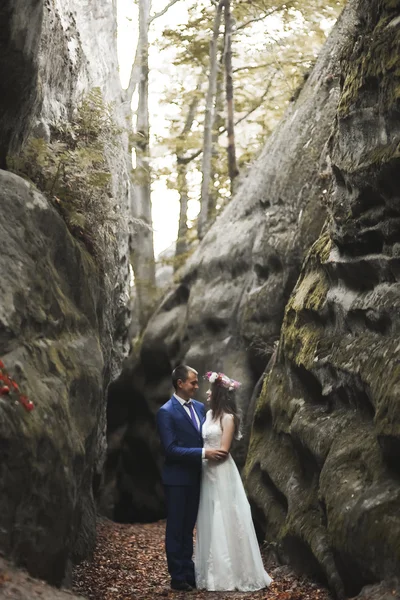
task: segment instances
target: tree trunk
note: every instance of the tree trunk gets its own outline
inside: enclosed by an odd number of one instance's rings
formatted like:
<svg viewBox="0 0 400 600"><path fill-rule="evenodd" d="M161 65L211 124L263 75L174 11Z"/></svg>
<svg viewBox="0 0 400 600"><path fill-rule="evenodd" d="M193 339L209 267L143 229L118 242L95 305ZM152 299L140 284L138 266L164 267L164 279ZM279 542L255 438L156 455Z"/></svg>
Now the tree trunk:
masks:
<svg viewBox="0 0 400 600"><path fill-rule="evenodd" d="M187 221L188 193L187 174L187 163L182 155L183 150L182 147L178 147L176 152L178 180L178 189L180 196L180 210L177 242L175 256L177 257L187 252L187 230L188 232ZM185 140L193 125L199 102L199 94L202 85L203 73L199 77L195 95L190 104L183 130L179 138L180 146L184 145Z"/></svg>
<svg viewBox="0 0 400 600"><path fill-rule="evenodd" d="M224 105L223 93L224 75L223 62L224 64L224 47L222 47L219 68L217 74L217 81L215 99L215 108L212 138L212 155L209 193L208 210L207 220L209 224L213 222L216 217L218 200L220 196L219 191L214 185L214 181L215 175L218 169L219 147L219 142L220 130L224 125L224 119L223 115Z"/></svg>
<svg viewBox="0 0 400 600"><path fill-rule="evenodd" d="M139 95L137 114L137 120L134 146L136 153L136 167L134 177L134 205L133 209L134 217L141 220L144 225L139 225L135 237L132 252L132 264L135 276L135 284L137 297L139 320L141 327L145 326L153 305L156 288L155 279L155 266L151 206L151 180L149 158L149 121L148 98L148 80L149 76L148 57L149 46L148 37L151 0L139 0L139 46L140 76L138 89Z"/></svg>
<svg viewBox="0 0 400 600"><path fill-rule="evenodd" d="M209 207L209 197L211 178L212 146L212 136L215 111L215 97L216 93L218 64L217 59L218 40L219 36L222 11L225 0L221 0L216 7L212 37L210 45L210 60L209 83L206 100L203 147L202 168L202 179L200 207L200 211L198 219L198 236L200 240L204 237L208 217Z"/></svg>
<svg viewBox="0 0 400 600"><path fill-rule="evenodd" d="M177 257L187 253L187 230L188 232L187 221L188 195L187 174L187 165L178 162L177 166L178 178L178 188L180 196L180 209L178 233L175 256ZM177 264L175 268L179 268Z"/></svg>
<svg viewBox="0 0 400 600"><path fill-rule="evenodd" d="M233 86L232 63L232 27L231 0L225 0L224 11L225 33L225 75L226 91L227 113L227 123L228 145L227 149L228 157L228 170L230 181L231 195L233 195L235 184L235 179L239 173L236 157L234 122L234 93Z"/></svg>

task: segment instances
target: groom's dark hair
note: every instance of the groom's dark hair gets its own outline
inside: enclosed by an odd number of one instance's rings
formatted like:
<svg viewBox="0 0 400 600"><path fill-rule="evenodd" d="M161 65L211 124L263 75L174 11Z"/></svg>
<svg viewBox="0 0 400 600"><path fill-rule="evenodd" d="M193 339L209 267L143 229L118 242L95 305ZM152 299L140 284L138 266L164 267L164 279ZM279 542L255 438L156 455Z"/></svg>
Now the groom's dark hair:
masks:
<svg viewBox="0 0 400 600"><path fill-rule="evenodd" d="M183 381L184 382L187 380L189 371L193 372L196 374L198 374L196 370L191 367L187 365L179 365L173 370L172 375L172 382L175 390L178 390L177 383L179 379Z"/></svg>

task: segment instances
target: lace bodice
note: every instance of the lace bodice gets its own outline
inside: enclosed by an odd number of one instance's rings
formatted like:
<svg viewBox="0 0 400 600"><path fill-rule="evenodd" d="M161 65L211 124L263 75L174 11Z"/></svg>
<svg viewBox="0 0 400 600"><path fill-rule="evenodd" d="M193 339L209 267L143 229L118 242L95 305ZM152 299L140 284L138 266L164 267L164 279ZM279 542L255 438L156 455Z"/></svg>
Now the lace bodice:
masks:
<svg viewBox="0 0 400 600"><path fill-rule="evenodd" d="M220 420L214 421L212 417L212 411L210 410L207 414L205 423L203 425L202 431L204 446L206 448L220 448L221 445L222 431Z"/></svg>

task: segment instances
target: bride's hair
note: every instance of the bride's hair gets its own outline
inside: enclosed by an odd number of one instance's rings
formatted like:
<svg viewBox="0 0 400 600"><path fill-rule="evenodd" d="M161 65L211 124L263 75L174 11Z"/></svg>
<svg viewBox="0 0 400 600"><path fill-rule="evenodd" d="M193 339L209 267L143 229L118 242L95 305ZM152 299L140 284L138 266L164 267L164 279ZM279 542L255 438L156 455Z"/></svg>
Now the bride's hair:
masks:
<svg viewBox="0 0 400 600"><path fill-rule="evenodd" d="M216 421L222 418L225 413L233 415L235 427L235 438L238 439L242 438L240 431L240 413L236 404L235 389L229 389L220 385L216 382L213 382L210 387L211 392L210 407L213 413L213 419Z"/></svg>

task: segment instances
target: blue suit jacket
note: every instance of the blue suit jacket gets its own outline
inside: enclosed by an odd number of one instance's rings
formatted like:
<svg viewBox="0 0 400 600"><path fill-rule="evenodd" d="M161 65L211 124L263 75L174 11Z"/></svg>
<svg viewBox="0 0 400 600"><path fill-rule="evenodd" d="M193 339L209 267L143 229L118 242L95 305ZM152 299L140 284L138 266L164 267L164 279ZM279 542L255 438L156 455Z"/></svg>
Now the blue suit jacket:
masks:
<svg viewBox="0 0 400 600"><path fill-rule="evenodd" d="M192 399L194 409L199 417L200 425L200 431L198 431L194 423L178 400L173 395L170 400L161 407L157 414L157 426L165 455L165 462L162 473L162 480L165 485L192 485L198 483L201 472L203 439L201 434L202 426L205 420L205 406L201 403Z"/></svg>

